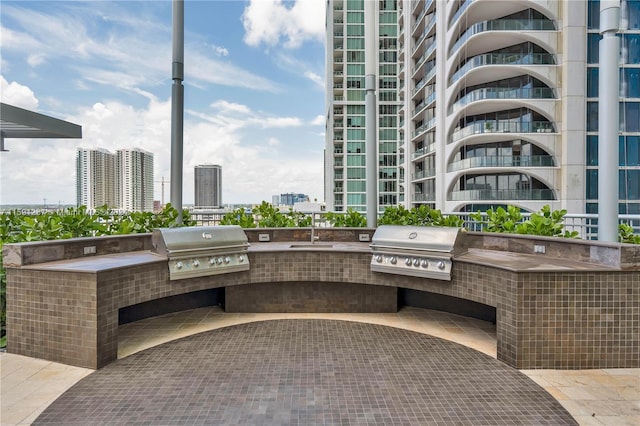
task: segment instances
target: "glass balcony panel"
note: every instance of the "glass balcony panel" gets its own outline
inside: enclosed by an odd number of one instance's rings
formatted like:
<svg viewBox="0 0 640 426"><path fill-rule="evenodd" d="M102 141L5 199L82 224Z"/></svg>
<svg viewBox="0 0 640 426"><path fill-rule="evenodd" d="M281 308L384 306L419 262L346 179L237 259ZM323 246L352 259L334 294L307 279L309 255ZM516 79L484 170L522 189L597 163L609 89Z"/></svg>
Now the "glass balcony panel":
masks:
<svg viewBox="0 0 640 426"><path fill-rule="evenodd" d="M553 156L547 155L529 155L527 156L494 156L472 157L454 162L448 165L448 172L452 172L474 168L485 167L555 167Z"/></svg>
<svg viewBox="0 0 640 426"><path fill-rule="evenodd" d="M501 20L496 20L480 22L477 23L468 28L465 32L455 43L449 51L449 55L451 55L458 50L460 46L468 40L472 36L479 33L489 31L554 31L556 30L554 22L547 19L505 19Z"/></svg>
<svg viewBox="0 0 640 426"><path fill-rule="evenodd" d="M475 101L490 99L555 99L555 93L553 89L546 87L522 88L507 88L494 86L492 87L486 87L472 91L468 93L453 104L449 112L450 114Z"/></svg>
<svg viewBox="0 0 640 426"><path fill-rule="evenodd" d="M460 68L454 73L449 82L450 85L454 83L470 70L480 66L493 65L552 65L556 63L554 54L545 53L489 53L487 54L479 55L471 58Z"/></svg>
<svg viewBox="0 0 640 426"><path fill-rule="evenodd" d="M554 133L554 126L552 122L546 121L515 122L507 121L485 120L483 121L477 121L471 124L453 132L449 141L449 143L455 142L470 135L486 133Z"/></svg>
<svg viewBox="0 0 640 426"><path fill-rule="evenodd" d="M530 201L543 200L555 200L555 196L553 190L549 189L532 189L526 190L506 189L502 190L480 189L476 189L472 190L453 191L449 193L448 200L451 201L492 201L496 200L500 201L515 200L526 200Z"/></svg>

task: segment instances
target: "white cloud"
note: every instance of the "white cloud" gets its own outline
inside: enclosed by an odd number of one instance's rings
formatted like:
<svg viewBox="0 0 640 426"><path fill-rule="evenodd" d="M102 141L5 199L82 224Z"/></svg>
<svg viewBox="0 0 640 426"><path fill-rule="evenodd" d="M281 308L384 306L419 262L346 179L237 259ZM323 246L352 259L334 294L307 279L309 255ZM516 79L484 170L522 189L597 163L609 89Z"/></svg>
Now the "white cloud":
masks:
<svg viewBox="0 0 640 426"><path fill-rule="evenodd" d="M283 38L285 48L297 48L305 41L310 39L323 40L325 35L325 0L295 0L293 6L289 7L281 0L251 0L245 9L242 19L245 30L245 35L244 39L247 44L253 46L258 46L263 43L269 46L277 46Z"/></svg>
<svg viewBox="0 0 640 426"><path fill-rule="evenodd" d="M193 170L195 165L206 163L221 164L223 176L223 203L247 203L271 200L271 195L287 192L303 192L322 199L323 165L315 158L307 156L299 158L287 149L283 140L263 133L265 128L298 127L303 121L293 117L268 117L255 113L247 106L223 100L212 103L212 114L204 114L188 110L185 116L184 136L183 201L188 204L193 202ZM83 129L83 140L22 140L8 145L10 152L0 156L1 168L2 203L31 203L46 197L48 204L75 204L75 152L78 147L94 149L103 148L114 152L118 149L138 147L154 154L155 199L162 200L161 179L165 180L165 201L169 200L171 116L171 103L169 99L160 101L150 99L144 108L138 108L116 101L103 101L80 109L76 114L64 119L81 125ZM264 140L263 145L254 145L251 141Z"/></svg>
<svg viewBox="0 0 640 426"><path fill-rule="evenodd" d="M3 6L2 14L27 30L23 31L2 27L2 49L8 51L30 52L27 62L33 67L40 65L55 54L55 59L66 59L86 82L118 88L133 92L141 88L145 94L150 88L164 84L171 76L171 27L154 24L154 16L131 17L114 2L92 3L74 3L56 14L45 14L14 6ZM228 49L216 45L212 54L210 46L187 44L185 48L185 78L197 83L201 82L273 92L279 90L276 83L219 58L228 56ZM96 19L118 25L118 31L107 31L98 35L91 33L91 23Z"/></svg>
<svg viewBox="0 0 640 426"><path fill-rule="evenodd" d="M324 78L321 76L311 71L307 71L304 73L305 77L306 77L315 83L324 88Z"/></svg>
<svg viewBox="0 0 640 426"><path fill-rule="evenodd" d="M229 51L225 48L221 46L213 46L214 50L215 53L219 56L227 56L229 55Z"/></svg>
<svg viewBox="0 0 640 426"><path fill-rule="evenodd" d="M325 125L325 116L323 115L317 115L311 122L312 125L323 126Z"/></svg>
<svg viewBox="0 0 640 426"><path fill-rule="evenodd" d="M39 103L31 89L14 81L10 83L0 74L0 99L4 103L30 110L36 110Z"/></svg>

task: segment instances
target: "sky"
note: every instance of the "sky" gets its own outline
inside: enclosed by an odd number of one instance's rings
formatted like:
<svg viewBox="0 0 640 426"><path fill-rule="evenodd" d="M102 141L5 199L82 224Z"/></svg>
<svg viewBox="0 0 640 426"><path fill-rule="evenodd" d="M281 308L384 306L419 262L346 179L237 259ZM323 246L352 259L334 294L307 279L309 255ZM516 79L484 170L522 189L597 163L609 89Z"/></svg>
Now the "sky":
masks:
<svg viewBox="0 0 640 426"><path fill-rule="evenodd" d="M0 6L0 99L4 103L56 117L82 126L83 139L5 139L6 152L0 154L0 204L76 204L76 148L111 150L138 148L154 153L155 200L162 200L161 180L165 179L164 202L170 200L172 5L170 0L142 1L1 1ZM271 202L272 195L291 192L308 194L311 200L323 201L324 101L324 41L325 13L323 0L245 0L205 1L187 0L185 4L184 151L183 204L194 203L193 167L200 164L219 164L222 168L222 202L228 204Z"/></svg>

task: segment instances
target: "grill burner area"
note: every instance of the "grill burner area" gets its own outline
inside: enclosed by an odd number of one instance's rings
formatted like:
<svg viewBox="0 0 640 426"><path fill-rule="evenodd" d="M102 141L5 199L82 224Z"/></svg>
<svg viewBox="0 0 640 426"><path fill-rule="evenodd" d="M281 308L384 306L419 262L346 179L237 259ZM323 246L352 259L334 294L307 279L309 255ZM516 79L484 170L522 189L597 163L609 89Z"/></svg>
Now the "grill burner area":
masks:
<svg viewBox="0 0 640 426"><path fill-rule="evenodd" d="M167 258L168 262L170 280L174 280L249 270L250 266L247 254L248 239L241 227L234 225L225 225L223 226L209 226L174 228L162 228L154 230L152 234L152 252Z"/></svg>
<svg viewBox="0 0 640 426"><path fill-rule="evenodd" d="M461 233L461 228L382 225L377 228L372 238L371 248L373 252L370 269L372 271L437 279L451 281L452 257L456 248L456 243Z"/></svg>

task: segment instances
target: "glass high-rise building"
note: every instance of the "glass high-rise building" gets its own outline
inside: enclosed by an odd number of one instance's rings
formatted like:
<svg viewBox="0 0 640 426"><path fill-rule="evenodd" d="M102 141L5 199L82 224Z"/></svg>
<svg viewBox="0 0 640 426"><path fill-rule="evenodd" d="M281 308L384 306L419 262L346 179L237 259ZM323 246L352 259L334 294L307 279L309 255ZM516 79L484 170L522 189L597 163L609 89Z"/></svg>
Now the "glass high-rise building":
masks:
<svg viewBox="0 0 640 426"><path fill-rule="evenodd" d="M378 170L378 203L380 211L401 201L398 168L398 148L399 142L398 125L398 111L400 104L398 96L398 2L394 0L375 1L375 22L368 22L365 13L365 0L328 0L327 5L327 120L325 157L325 200L330 210L345 211L349 208L362 212L366 210L365 83L365 27L373 26L375 30L377 105L376 115Z"/></svg>
<svg viewBox="0 0 640 426"><path fill-rule="evenodd" d="M397 2L397 38L395 44L397 64L397 148L394 159L384 160L386 135L379 119L379 188L384 187L383 180L391 172L397 174L397 200L392 203L411 207L426 204L444 211L475 211L508 204L535 212L547 203L554 209L566 209L571 213L589 213L597 211L598 82L599 0L582 1L420 0ZM355 148L349 133L353 113L364 108L349 102L349 70L350 50L359 46L356 36L349 37L349 11L361 3L336 0L327 4L328 64L326 178L327 205L336 209L354 205L353 189L365 187L353 165L358 159L349 148ZM640 207L640 0L621 0L619 183L620 213L638 214ZM377 90L380 112L388 107L381 105L385 89L380 76ZM393 170L384 169L386 161L397 161ZM383 25L382 11L376 25ZM391 46L380 40L378 47Z"/></svg>
<svg viewBox="0 0 640 426"><path fill-rule="evenodd" d="M222 206L222 185L221 166L207 164L195 166L194 173L195 202L194 204L196 208L218 208Z"/></svg>

